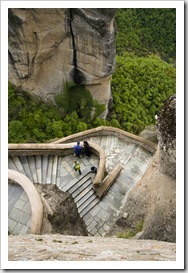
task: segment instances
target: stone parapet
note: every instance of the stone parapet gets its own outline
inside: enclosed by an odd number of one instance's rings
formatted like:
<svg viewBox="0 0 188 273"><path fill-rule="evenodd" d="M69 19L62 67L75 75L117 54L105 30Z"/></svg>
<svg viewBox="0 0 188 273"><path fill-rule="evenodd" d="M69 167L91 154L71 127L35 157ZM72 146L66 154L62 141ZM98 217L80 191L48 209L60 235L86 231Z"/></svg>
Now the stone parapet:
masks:
<svg viewBox="0 0 188 273"><path fill-rule="evenodd" d="M141 146L152 153L156 153L155 152L157 149L157 145L154 143L141 137L122 130L118 128L107 126L102 126L74 134L71 135L57 140L52 142L55 144L59 143L67 143L71 141L73 141L75 142L79 140L79 141L85 138L86 137L97 136L114 135L128 142L137 144Z"/></svg>
<svg viewBox="0 0 188 273"><path fill-rule="evenodd" d="M117 164L111 172L105 177L100 186L95 189L97 194L99 198L102 198L107 192L109 188L110 188L113 183L117 178L123 168L124 167L120 164Z"/></svg>

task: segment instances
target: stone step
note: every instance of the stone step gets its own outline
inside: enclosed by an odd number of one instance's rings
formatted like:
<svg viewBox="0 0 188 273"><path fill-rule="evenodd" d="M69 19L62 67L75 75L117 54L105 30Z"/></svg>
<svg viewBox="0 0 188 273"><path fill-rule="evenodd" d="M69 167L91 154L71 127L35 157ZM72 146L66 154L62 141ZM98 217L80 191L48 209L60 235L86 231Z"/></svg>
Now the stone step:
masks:
<svg viewBox="0 0 188 273"><path fill-rule="evenodd" d="M90 173L86 173L88 174L86 175L81 179L80 179L78 183L74 183L76 184L71 188L69 190L70 195L71 194L75 192L73 191L75 191L80 187L88 180L91 178Z"/></svg>
<svg viewBox="0 0 188 273"><path fill-rule="evenodd" d="M86 176L87 176L88 172L87 168L86 170L85 168L82 172L82 173L83 174L78 177L73 179L68 183L64 186L62 188L63 191L68 191L76 184L80 181Z"/></svg>
<svg viewBox="0 0 188 273"><path fill-rule="evenodd" d="M27 156L19 156L20 160L21 163L25 171L26 175L30 180L32 183L33 181L33 180L31 172L28 161Z"/></svg>
<svg viewBox="0 0 188 273"><path fill-rule="evenodd" d="M51 183L52 175L53 161L53 155L49 155L48 160L48 165L47 169L46 182L44 183L49 184Z"/></svg>
<svg viewBox="0 0 188 273"><path fill-rule="evenodd" d="M36 167L35 163L35 159L33 155L32 156L28 156L28 161L30 169L32 176L32 182L34 183L38 183L37 176Z"/></svg>
<svg viewBox="0 0 188 273"><path fill-rule="evenodd" d="M97 196L98 195L94 194L90 196L86 201L87 202L83 202L85 203L81 205L78 209L78 213L80 214L85 208L90 207L90 205L92 202L92 200L93 202L95 198L96 200Z"/></svg>
<svg viewBox="0 0 188 273"><path fill-rule="evenodd" d="M93 188L91 180L90 179L85 182L87 183L85 183L80 187L76 190L77 191L73 193L72 196L74 198L75 202L77 202L82 198L83 198L86 193L91 189Z"/></svg>
<svg viewBox="0 0 188 273"><path fill-rule="evenodd" d="M58 158L57 154L56 156L55 154L53 159L52 174L52 184L56 184L57 172Z"/></svg>
<svg viewBox="0 0 188 273"><path fill-rule="evenodd" d="M47 155L43 155L41 159L42 163L41 161L42 175L42 183L45 184L46 182L47 171L48 165L48 156Z"/></svg>
<svg viewBox="0 0 188 273"><path fill-rule="evenodd" d="M20 172L25 175L26 175L22 165L18 156L14 156L13 155L12 160L14 163L18 171L19 172Z"/></svg>
<svg viewBox="0 0 188 273"><path fill-rule="evenodd" d="M91 184L88 188L87 187L83 193L82 191L82 196L80 196L81 198L80 197L79 201L76 202L77 208L78 208L83 204L93 195L95 195L95 193L92 187L92 186Z"/></svg>
<svg viewBox="0 0 188 273"><path fill-rule="evenodd" d="M17 168L14 163L11 157L9 155L8 162L8 168L14 170L18 171L17 170Z"/></svg>
<svg viewBox="0 0 188 273"><path fill-rule="evenodd" d="M74 198L86 187L90 184L92 183L91 179L89 175L87 175L82 178L84 179L79 180L79 182L75 184L72 188L69 189L69 193L72 194L73 199Z"/></svg>
<svg viewBox="0 0 188 273"><path fill-rule="evenodd" d="M59 155L57 165L57 172L56 183L57 187L60 187L61 181L61 169L60 171L61 163L61 158Z"/></svg>
<svg viewBox="0 0 188 273"><path fill-rule="evenodd" d="M81 217L85 216L99 201L100 203L100 200L96 195L94 200L93 198L93 201L88 205L86 206L88 207L84 207L86 208L79 212L81 213L79 213L80 217Z"/></svg>
<svg viewBox="0 0 188 273"><path fill-rule="evenodd" d="M42 172L41 159L41 155L36 155L35 157L36 167L37 179L38 183L40 183L41 185L42 181Z"/></svg>

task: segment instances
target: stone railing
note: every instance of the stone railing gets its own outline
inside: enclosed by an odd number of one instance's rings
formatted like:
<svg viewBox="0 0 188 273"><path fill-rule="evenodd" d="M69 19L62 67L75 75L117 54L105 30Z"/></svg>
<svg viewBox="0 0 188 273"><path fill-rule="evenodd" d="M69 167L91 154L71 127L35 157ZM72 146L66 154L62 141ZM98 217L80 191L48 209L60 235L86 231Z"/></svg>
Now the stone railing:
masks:
<svg viewBox="0 0 188 273"><path fill-rule="evenodd" d="M99 136L114 135L128 142L137 144L141 146L150 152L155 153L157 146L156 144L147 140L143 138L113 127L102 126L100 127L94 128L86 131L77 133L57 140L50 143L44 144L9 144L8 147L9 151L9 155L38 155L40 154L47 155L51 154L56 155L65 155L73 153L73 147L76 141L80 141L81 145L83 140L87 137L95 136ZM104 150L100 146L93 142L90 142L91 150L95 154L99 157L99 164L97 173L93 181L94 187L98 187L102 185L105 173L105 169L106 157ZM116 172L112 170L112 174L109 176L108 180L114 181L114 176L117 176Z"/></svg>
<svg viewBox="0 0 188 273"><path fill-rule="evenodd" d="M48 154L55 155L61 155L65 156L66 155L73 154L73 146L75 145L75 141L71 143L57 144L52 143L46 144L8 144L8 152L9 156L18 156L45 155L50 155ZM90 142L91 149L92 153L93 153L98 156L99 160L98 170L96 175L93 181L93 185L96 187L100 185L104 177L105 169L106 158L104 150L98 145L95 143ZM81 145L83 144L81 141Z"/></svg>
<svg viewBox="0 0 188 273"><path fill-rule="evenodd" d="M157 149L157 145L154 143L146 139L130 133L122 130L118 128L106 126L103 126L99 127L88 130L74 134L71 135L54 141L52 143L56 144L72 142L80 141L85 140L83 139L87 137L98 136L106 136L110 135L110 136L114 135L128 142L137 144L141 146L152 153L156 153L155 152Z"/></svg>
<svg viewBox="0 0 188 273"><path fill-rule="evenodd" d="M123 168L124 167L120 164L117 164L111 172L105 177L100 186L101 187L96 187L95 190L99 198L102 198L107 192L111 186L117 178L118 177L120 173Z"/></svg>

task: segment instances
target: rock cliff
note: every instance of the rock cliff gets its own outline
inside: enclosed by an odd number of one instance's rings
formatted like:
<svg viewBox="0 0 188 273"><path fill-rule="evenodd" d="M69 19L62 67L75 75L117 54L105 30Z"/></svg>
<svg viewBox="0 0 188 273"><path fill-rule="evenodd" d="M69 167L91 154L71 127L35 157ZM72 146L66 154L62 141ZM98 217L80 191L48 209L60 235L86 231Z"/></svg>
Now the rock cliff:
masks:
<svg viewBox="0 0 188 273"><path fill-rule="evenodd" d="M53 99L54 95L61 92L64 82L69 81L73 81L79 84L84 84L90 91L95 99L102 103L108 104L111 94L110 80L115 68L115 36L114 21L115 9L71 9L52 8L48 9L34 8L27 9L21 8L9 9L9 47L8 51L9 55L9 81L24 90L29 91L39 96L45 101Z"/></svg>
<svg viewBox="0 0 188 273"><path fill-rule="evenodd" d="M161 172L170 176L174 178L176 178L176 95L173 95L166 101L164 105L159 112L158 116L157 117L157 125L158 137L160 149L160 160L159 164L160 170Z"/></svg>
<svg viewBox="0 0 188 273"><path fill-rule="evenodd" d="M175 94L166 101L157 116L157 135L159 143L157 152L156 152L148 169L142 178L130 192L127 200L121 214L109 233L110 236L128 230L134 230L139 221L143 220L144 223L142 232L135 236L140 239L148 239L172 242L176 242L176 181L175 179L176 173L176 97Z"/></svg>

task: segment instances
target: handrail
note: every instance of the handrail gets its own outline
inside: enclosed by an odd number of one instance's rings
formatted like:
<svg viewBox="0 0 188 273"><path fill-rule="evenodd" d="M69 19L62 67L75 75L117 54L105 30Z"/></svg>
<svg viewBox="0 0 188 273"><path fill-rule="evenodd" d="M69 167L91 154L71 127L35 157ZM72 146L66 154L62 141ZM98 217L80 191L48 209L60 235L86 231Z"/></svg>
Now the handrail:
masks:
<svg viewBox="0 0 188 273"><path fill-rule="evenodd" d="M52 143L57 144L63 143L67 143L70 141L80 141L80 139L84 139L84 137L96 136L105 135L114 135L118 136L118 137L133 143L138 144L148 150L153 153L155 153L157 149L157 144L154 143L146 139L141 137L125 131L118 128L107 126L101 126L99 127L93 128L88 130L73 134L59 139L52 142Z"/></svg>

